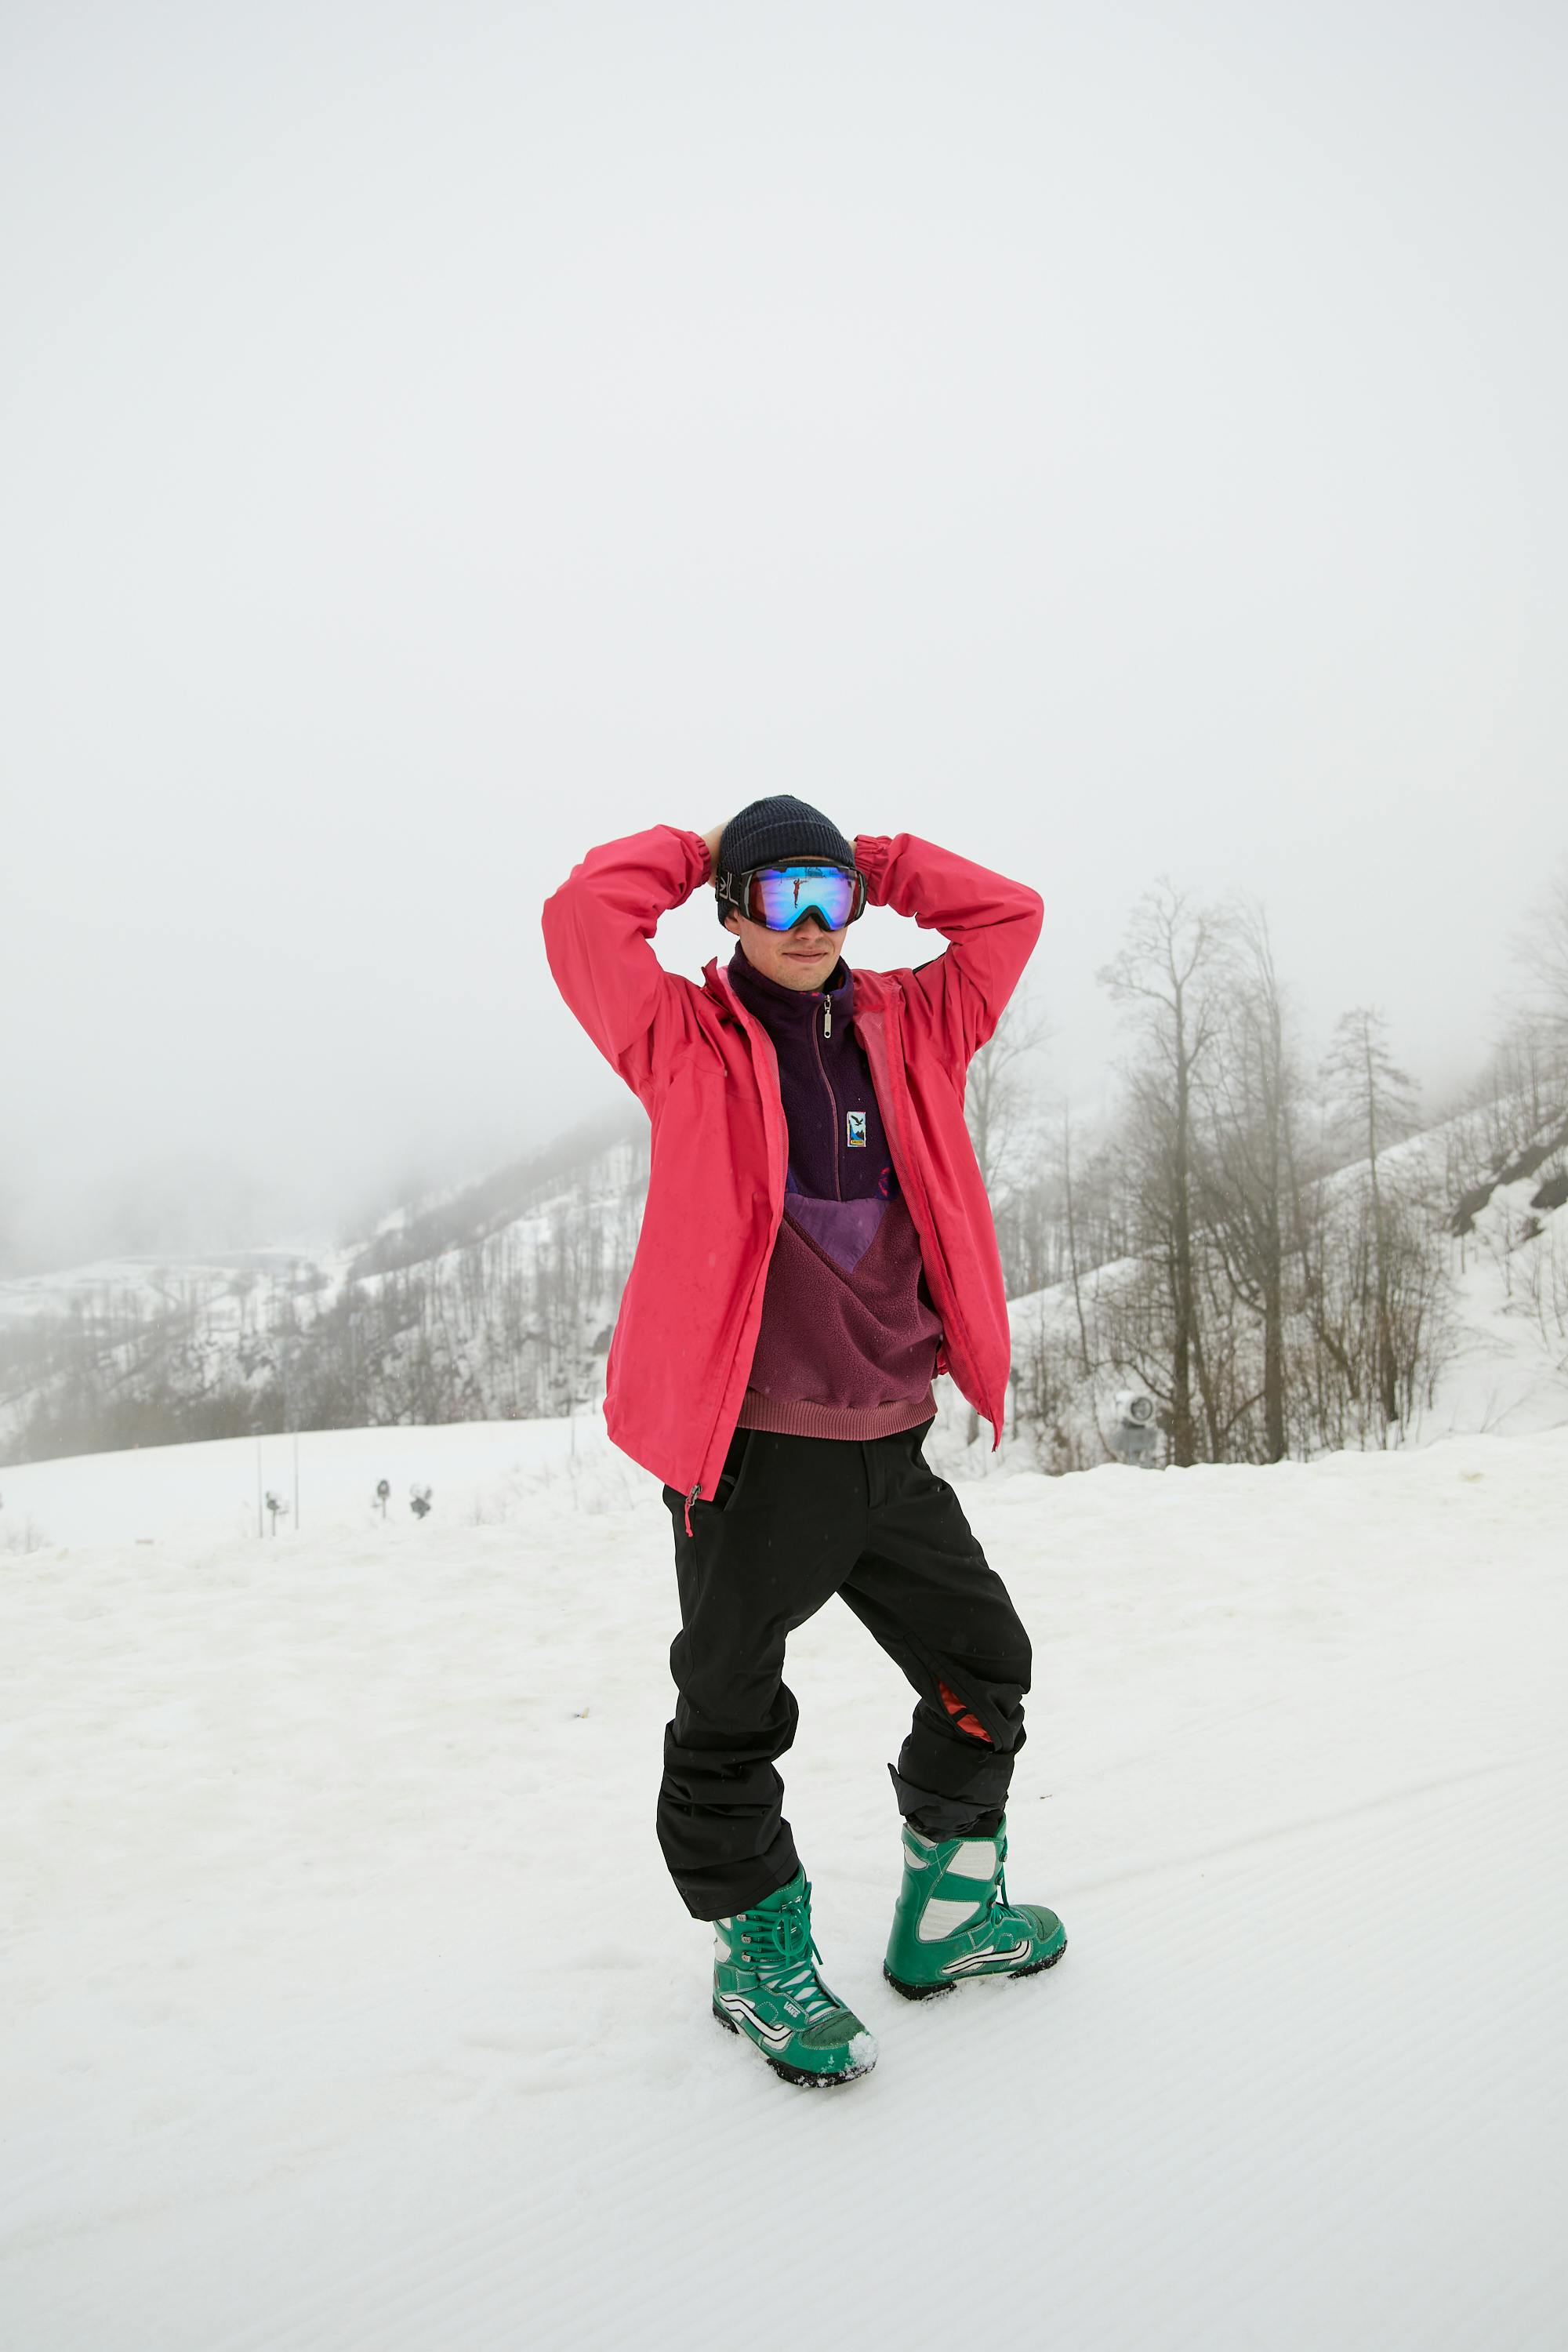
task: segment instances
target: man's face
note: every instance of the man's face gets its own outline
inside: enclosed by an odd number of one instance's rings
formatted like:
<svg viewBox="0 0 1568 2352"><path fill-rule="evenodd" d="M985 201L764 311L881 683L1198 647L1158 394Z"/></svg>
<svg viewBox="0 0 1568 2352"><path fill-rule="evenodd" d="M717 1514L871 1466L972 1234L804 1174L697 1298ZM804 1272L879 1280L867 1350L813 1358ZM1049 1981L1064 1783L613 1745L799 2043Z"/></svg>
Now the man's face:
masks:
<svg viewBox="0 0 1568 2352"><path fill-rule="evenodd" d="M805 992L820 989L837 963L848 926L831 931L824 929L816 912L808 912L790 932L776 932L732 911L725 918L725 927L736 935L752 969L788 989Z"/></svg>

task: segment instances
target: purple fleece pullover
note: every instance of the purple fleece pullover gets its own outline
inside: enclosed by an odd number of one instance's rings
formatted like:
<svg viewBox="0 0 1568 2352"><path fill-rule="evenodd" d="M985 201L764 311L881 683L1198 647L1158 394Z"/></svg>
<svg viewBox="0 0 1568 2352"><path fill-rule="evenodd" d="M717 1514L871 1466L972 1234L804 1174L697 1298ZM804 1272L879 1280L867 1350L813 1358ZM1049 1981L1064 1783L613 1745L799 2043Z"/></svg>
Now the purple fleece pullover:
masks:
<svg viewBox="0 0 1568 2352"><path fill-rule="evenodd" d="M924 1280L918 1237L894 1172L866 1055L853 1031L853 974L841 961L820 992L790 991L753 970L737 947L727 973L741 1003L765 1026L775 1048L790 1148L784 1213L767 1274L762 1323L739 1425L806 1435L863 1441L915 1425L935 1412L931 1384L942 1327Z"/></svg>

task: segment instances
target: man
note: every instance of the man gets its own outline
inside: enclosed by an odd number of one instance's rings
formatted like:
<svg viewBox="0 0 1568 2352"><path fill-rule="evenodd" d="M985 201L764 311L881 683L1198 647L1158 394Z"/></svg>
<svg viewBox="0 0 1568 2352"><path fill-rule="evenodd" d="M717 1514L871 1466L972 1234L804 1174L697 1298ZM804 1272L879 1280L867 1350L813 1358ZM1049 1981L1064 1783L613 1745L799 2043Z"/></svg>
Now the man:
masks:
<svg viewBox="0 0 1568 2352"><path fill-rule="evenodd" d="M1037 941L1044 909L1037 893L909 835L848 839L811 806L785 794L755 802L706 835L662 826L592 851L543 909L550 967L573 1012L648 1110L653 1126L648 1201L607 1367L606 1426L616 1443L662 1480L673 1521L682 1630L670 1653L678 1705L667 1732L658 1833L676 1885L692 1914L715 1924L714 2011L788 2080L814 2086L856 2080L876 2062L875 2042L817 1973L807 1885L783 1810L776 1760L794 1740L797 1707L782 1677L787 1635L837 1592L903 1671L918 1696L912 1726L891 1776L903 1824L903 1872L884 1969L898 1992L922 2000L975 1977L1031 1975L1058 1958L1067 1939L1054 1913L1006 1900L1005 1809L1030 1675L1028 1638L951 1492L922 1457L940 1370L1000 1430L1008 1368L1008 1326L994 1226L963 1118L963 1073L994 1027ZM661 969L649 943L660 917L710 880L735 951L698 986ZM852 973L841 950L865 904L888 904L947 937L947 952L912 971Z"/></svg>

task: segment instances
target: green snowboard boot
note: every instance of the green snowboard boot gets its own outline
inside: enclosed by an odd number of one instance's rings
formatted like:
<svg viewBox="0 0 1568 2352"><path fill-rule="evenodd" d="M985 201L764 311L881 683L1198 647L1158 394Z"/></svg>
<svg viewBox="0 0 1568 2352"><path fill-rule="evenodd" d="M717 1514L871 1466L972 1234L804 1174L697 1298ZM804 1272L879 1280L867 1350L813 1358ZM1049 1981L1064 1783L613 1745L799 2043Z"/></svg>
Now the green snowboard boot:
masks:
<svg viewBox="0 0 1568 2352"><path fill-rule="evenodd" d="M1028 1976L1054 1965L1066 1948L1066 1934L1057 1915L1042 1906L1009 1904L1004 1876L1006 1842L1005 1820L994 1837L973 1836L938 1842L925 1838L906 1822L903 1830L904 1870L883 1970L893 1989L910 2000L929 1999L973 1978Z"/></svg>
<svg viewBox="0 0 1568 2352"><path fill-rule="evenodd" d="M824 1987L814 1963L819 1958L811 1930L809 1885L802 1870L790 1884L751 1909L716 1921L712 2011L721 2024L753 2042L778 2075L793 2084L814 2088L848 2082L870 2072L878 2049L872 2034Z"/></svg>

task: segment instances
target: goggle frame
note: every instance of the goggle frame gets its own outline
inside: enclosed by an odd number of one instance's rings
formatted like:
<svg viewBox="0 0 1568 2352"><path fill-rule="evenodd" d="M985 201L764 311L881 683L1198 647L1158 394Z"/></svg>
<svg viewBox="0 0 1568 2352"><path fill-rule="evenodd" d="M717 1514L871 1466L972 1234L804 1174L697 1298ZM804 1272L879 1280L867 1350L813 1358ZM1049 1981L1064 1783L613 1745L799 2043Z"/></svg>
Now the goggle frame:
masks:
<svg viewBox="0 0 1568 2352"><path fill-rule="evenodd" d="M771 860L764 866L719 877L718 894L738 912L772 932L782 935L796 928L808 914L815 913L825 930L835 931L859 919L867 904L866 878L858 869L844 867L826 859ZM798 880L794 911L786 922L771 920L760 885L764 877L803 879L819 875L849 884L849 900L837 921L831 919L832 908L811 896L800 904Z"/></svg>

